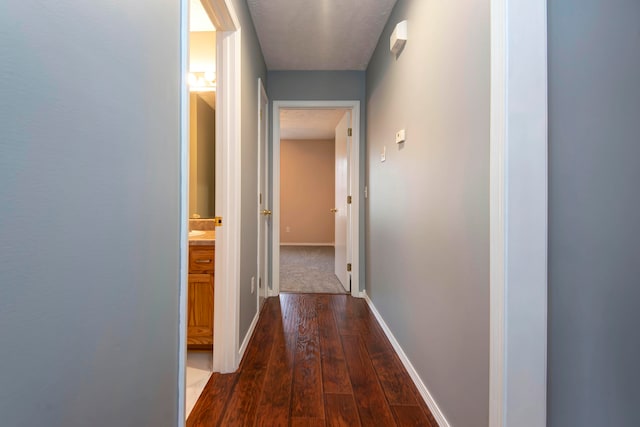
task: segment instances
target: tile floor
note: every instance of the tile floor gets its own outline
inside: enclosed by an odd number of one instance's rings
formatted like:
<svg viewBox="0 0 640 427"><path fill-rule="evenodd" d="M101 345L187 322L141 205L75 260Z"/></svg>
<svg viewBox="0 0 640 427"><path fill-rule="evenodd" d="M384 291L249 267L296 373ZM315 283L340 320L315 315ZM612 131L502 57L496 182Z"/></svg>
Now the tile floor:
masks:
<svg viewBox="0 0 640 427"><path fill-rule="evenodd" d="M187 351L186 393L186 416L188 417L198 399L212 374L212 351Z"/></svg>

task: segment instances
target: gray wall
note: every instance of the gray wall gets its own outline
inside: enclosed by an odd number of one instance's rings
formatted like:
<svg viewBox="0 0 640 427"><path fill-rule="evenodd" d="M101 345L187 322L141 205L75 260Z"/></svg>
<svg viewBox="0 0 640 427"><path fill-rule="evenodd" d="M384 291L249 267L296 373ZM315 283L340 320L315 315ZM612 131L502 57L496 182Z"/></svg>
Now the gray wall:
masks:
<svg viewBox="0 0 640 427"><path fill-rule="evenodd" d="M633 0L563 0L549 3L549 284L548 425L552 427L590 425L628 427L640 425L640 370L637 365L640 354L640 309L640 259L638 245L640 238L640 62L640 2Z"/></svg>
<svg viewBox="0 0 640 427"><path fill-rule="evenodd" d="M360 178L361 188L358 195L360 206L364 206L364 198L363 193L365 173L365 152L366 148L365 139L366 124L365 71L268 71L268 92L270 99L270 111L273 112L273 101L311 101L360 100L360 130L361 140L360 151L361 155L360 162ZM360 209L360 253L364 255L364 225L365 211ZM364 288L365 274L364 262L360 264L360 272L361 288ZM272 115L269 130L269 138L273 143L273 117ZM272 170L273 160L272 143L270 149L270 167Z"/></svg>
<svg viewBox="0 0 640 427"><path fill-rule="evenodd" d="M345 100L358 100L361 104L361 133L363 140L366 127L365 86L365 71L268 71L268 92L270 99L270 112L274 101L292 100L299 101L318 100L322 101ZM270 125L270 138L273 134L273 129ZM360 147L363 152L365 147Z"/></svg>
<svg viewBox="0 0 640 427"><path fill-rule="evenodd" d="M258 134L258 78L266 79L266 67L248 8L245 0L233 0L233 5L240 21L242 49L241 58L242 77L241 90L241 140L241 167L242 171L241 184L241 235L240 314L240 329L239 344L243 340L257 311L257 293L251 293L251 277L257 277L257 241L258 237L257 224L258 202L257 198Z"/></svg>
<svg viewBox="0 0 640 427"><path fill-rule="evenodd" d="M177 420L179 236L179 49L179 7L177 2L100 0L91 2L57 2L7 1L0 3L0 255L0 412L3 426L174 426Z"/></svg>
<svg viewBox="0 0 640 427"><path fill-rule="evenodd" d="M489 381L489 121L490 99L490 21L488 0L468 0L453 2L435 2L398 0L367 70L367 158L369 189L367 228L367 279L366 290L451 425L458 427L475 427L488 425ZM408 19L409 39L402 53L396 60L389 51L389 37L395 23ZM398 129L406 129L407 142L396 146L394 136ZM382 163L379 156L386 146L386 161Z"/></svg>

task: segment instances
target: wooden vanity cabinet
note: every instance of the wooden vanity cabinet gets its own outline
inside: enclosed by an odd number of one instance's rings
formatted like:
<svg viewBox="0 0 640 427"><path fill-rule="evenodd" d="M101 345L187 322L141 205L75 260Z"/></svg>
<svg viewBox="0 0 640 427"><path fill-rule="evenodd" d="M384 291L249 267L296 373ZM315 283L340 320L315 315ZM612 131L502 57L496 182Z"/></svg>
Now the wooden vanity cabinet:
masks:
<svg viewBox="0 0 640 427"><path fill-rule="evenodd" d="M214 246L189 246L189 255L188 294L188 317L187 348L192 349L211 349L213 344L214 285L214 261L215 251Z"/></svg>

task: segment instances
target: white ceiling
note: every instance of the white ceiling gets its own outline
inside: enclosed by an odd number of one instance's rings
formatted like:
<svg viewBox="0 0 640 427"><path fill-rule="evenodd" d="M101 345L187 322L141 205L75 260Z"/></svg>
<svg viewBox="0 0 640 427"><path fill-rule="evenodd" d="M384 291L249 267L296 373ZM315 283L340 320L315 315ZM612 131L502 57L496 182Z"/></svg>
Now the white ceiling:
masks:
<svg viewBox="0 0 640 427"><path fill-rule="evenodd" d="M280 113L280 138L294 140L319 140L334 139L336 126L347 110L343 109L283 109Z"/></svg>
<svg viewBox="0 0 640 427"><path fill-rule="evenodd" d="M247 0L268 69L273 70L365 70L383 29L396 0Z"/></svg>

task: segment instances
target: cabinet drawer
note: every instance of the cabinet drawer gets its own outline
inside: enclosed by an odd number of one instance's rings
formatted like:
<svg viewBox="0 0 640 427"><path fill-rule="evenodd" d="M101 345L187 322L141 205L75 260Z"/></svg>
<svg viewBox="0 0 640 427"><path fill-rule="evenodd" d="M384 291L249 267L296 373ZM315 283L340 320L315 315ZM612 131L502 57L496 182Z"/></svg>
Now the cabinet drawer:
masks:
<svg viewBox="0 0 640 427"><path fill-rule="evenodd" d="M193 246L189 248L189 273L198 272L214 272L214 248L207 246Z"/></svg>

